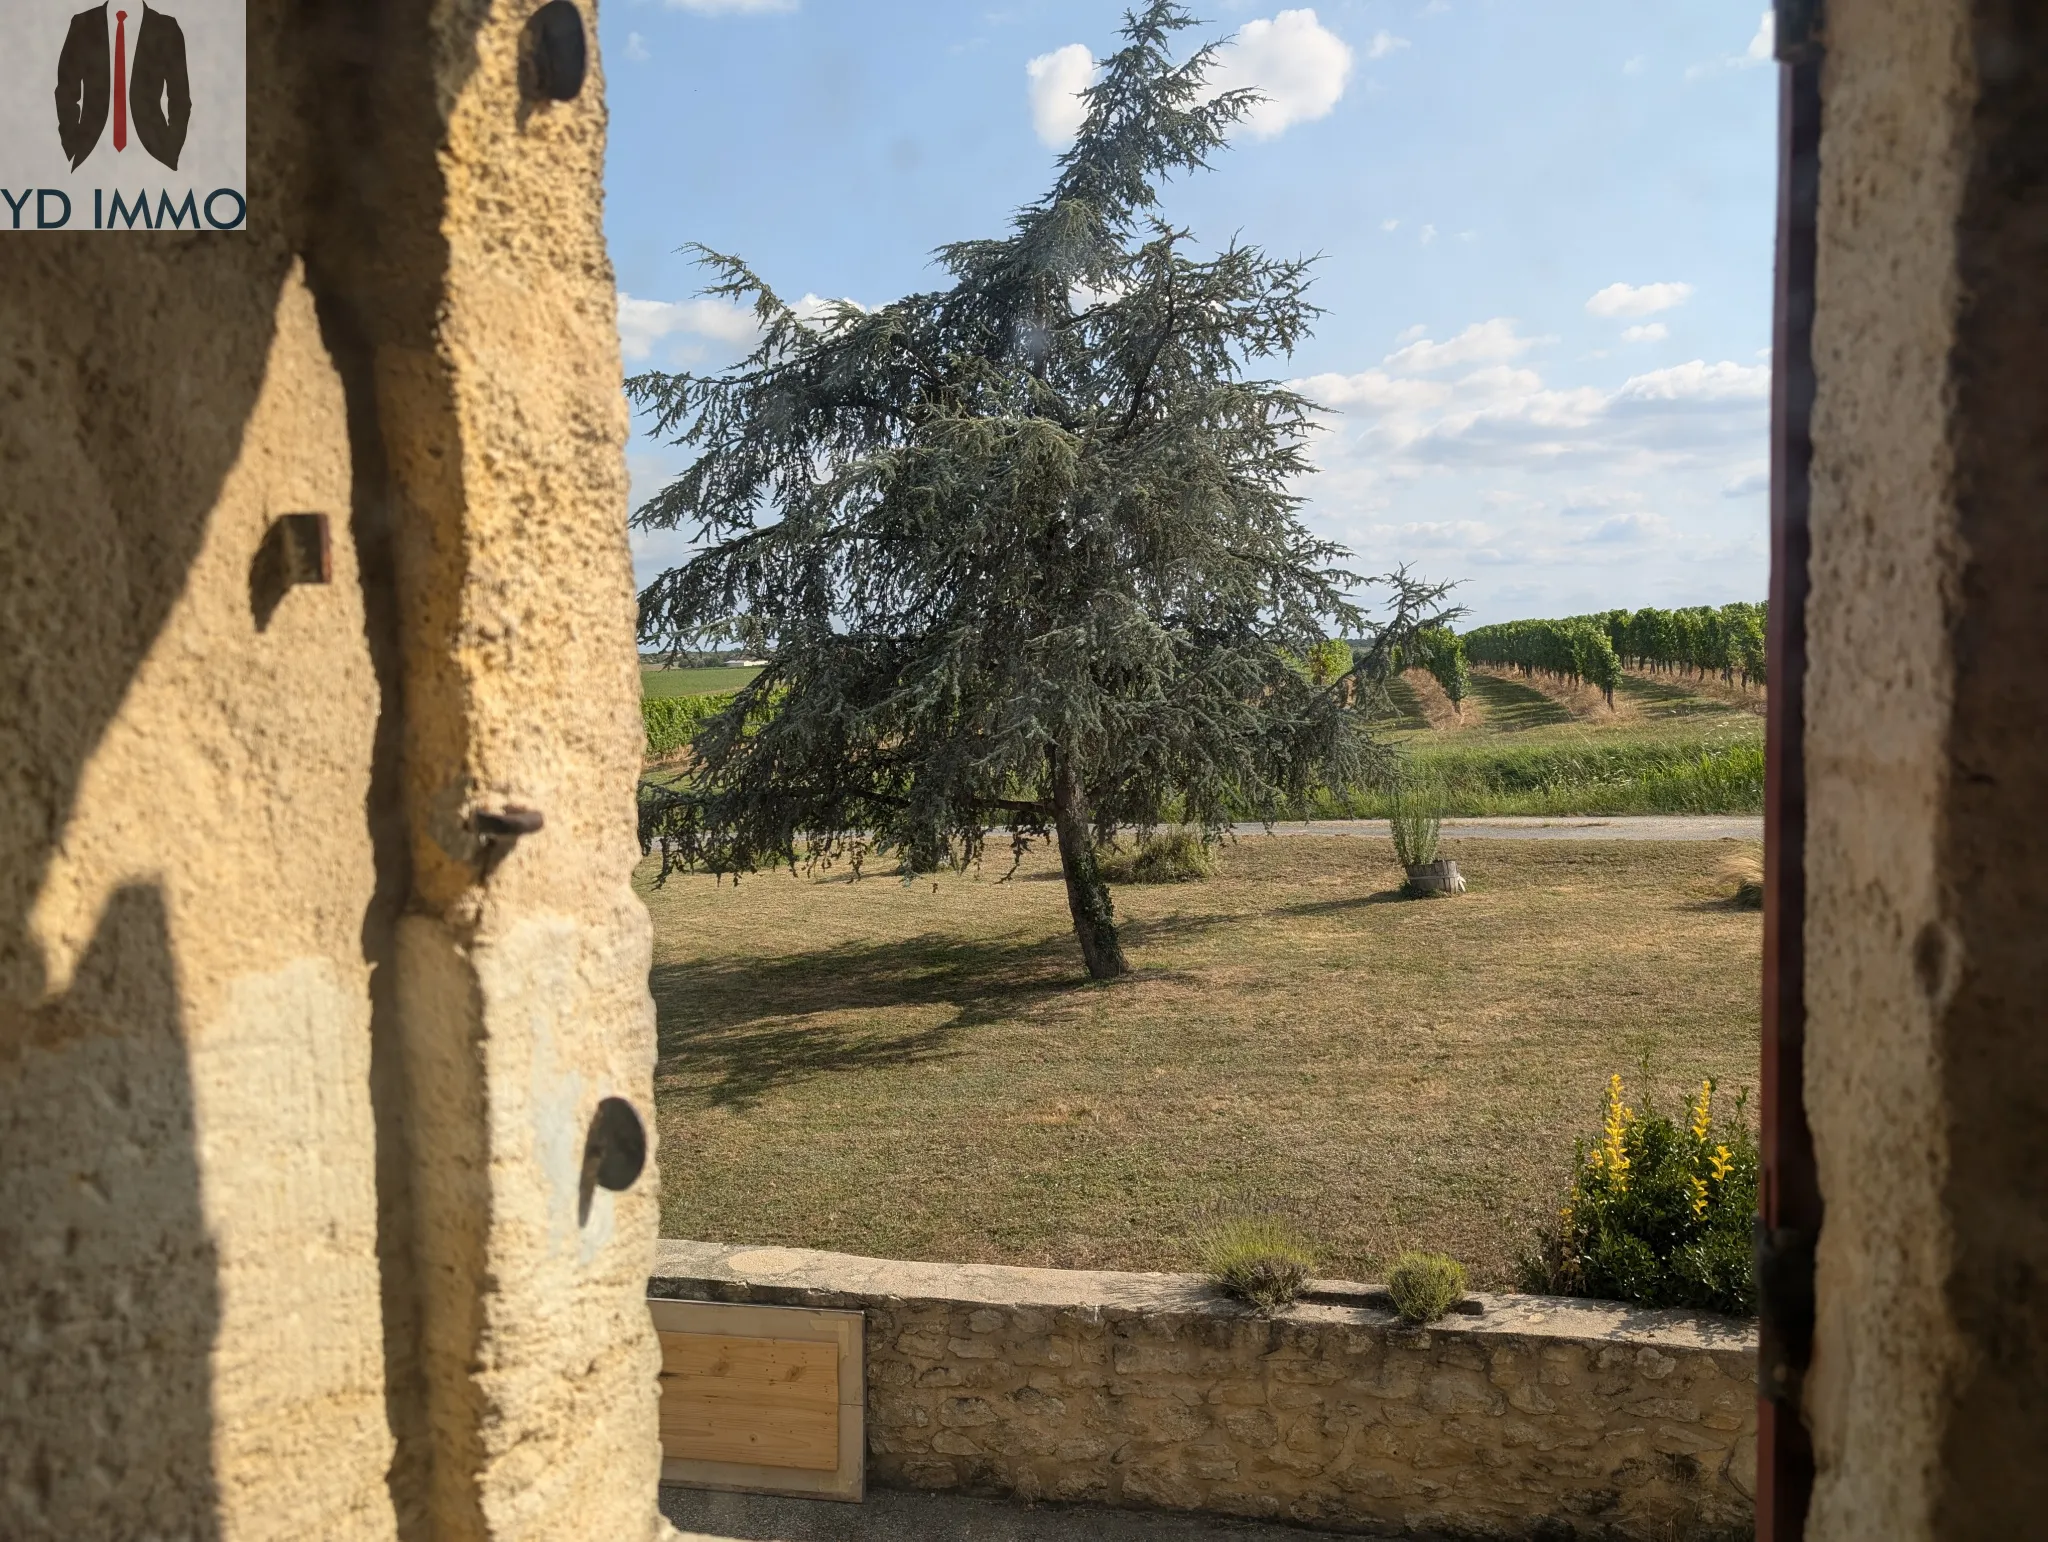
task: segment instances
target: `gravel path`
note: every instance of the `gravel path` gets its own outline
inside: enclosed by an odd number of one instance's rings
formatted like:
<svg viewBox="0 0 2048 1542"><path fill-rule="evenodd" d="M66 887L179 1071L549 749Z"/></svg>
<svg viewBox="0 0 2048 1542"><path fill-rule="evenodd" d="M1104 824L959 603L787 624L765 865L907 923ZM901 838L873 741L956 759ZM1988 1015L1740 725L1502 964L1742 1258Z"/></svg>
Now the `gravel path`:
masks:
<svg viewBox="0 0 2048 1542"><path fill-rule="evenodd" d="M1697 816L1623 816L1592 818L1536 818L1508 817L1445 819L1442 828L1444 838L1670 841L1760 840L1764 837L1762 816L1701 815ZM1315 820L1274 825L1271 833L1276 836L1298 835L1388 837L1388 822L1383 820ZM1234 827L1237 836L1255 838L1266 834L1264 826L1242 823Z"/></svg>

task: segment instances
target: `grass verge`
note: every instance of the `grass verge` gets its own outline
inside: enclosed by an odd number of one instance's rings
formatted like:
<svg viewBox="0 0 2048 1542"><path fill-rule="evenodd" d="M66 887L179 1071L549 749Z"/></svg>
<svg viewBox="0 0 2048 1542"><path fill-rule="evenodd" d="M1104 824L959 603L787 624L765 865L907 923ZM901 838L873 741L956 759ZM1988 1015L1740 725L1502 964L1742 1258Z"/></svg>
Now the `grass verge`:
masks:
<svg viewBox="0 0 2048 1542"><path fill-rule="evenodd" d="M1445 817L1501 815L1587 816L1746 813L1762 811L1764 752L1760 741L1714 746L1618 741L1574 745L1515 745L1494 741L1409 749L1403 760L1410 776L1440 790ZM1349 795L1323 794L1313 802L1309 813L1316 818L1391 817L1395 799L1389 791Z"/></svg>
<svg viewBox="0 0 2048 1542"><path fill-rule="evenodd" d="M1708 1075L1731 1092L1756 1077L1760 924L1718 899L1715 874L1731 845L1446 840L1473 887L1449 903L1399 903L1391 851L1375 840L1289 836L1227 844L1209 883L1117 890L1134 976L1107 987L1083 980L1054 861L1036 853L1015 880L952 873L914 883L765 874L734 885L687 873L646 894L654 920L664 1234L906 1257L1087 1267L1197 1269L1203 1225L1220 1213L1280 1216L1302 1229L1330 1273L1371 1277L1405 1247L1437 1249L1465 1261L1476 1287L1499 1287L1569 1178L1574 1138L1597 1116L1607 1075L1632 1068L1647 1037L1670 1104Z"/></svg>

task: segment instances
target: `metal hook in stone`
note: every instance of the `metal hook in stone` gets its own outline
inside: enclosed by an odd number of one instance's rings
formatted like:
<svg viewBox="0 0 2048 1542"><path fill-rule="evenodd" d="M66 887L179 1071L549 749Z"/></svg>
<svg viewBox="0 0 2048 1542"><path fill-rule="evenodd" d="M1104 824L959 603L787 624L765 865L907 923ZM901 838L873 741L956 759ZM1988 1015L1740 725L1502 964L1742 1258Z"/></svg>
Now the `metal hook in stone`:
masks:
<svg viewBox="0 0 2048 1542"><path fill-rule="evenodd" d="M538 833L545 825L545 816L540 810L520 805L508 804L494 808L474 810L470 820L472 831L484 842L511 842L522 836Z"/></svg>

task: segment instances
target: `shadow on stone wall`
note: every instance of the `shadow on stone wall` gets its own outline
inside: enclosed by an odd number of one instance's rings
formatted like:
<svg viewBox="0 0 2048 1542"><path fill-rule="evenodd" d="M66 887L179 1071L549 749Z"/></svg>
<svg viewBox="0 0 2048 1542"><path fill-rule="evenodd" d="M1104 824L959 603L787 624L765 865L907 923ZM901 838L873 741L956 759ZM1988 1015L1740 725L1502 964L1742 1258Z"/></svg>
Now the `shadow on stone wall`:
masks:
<svg viewBox="0 0 2048 1542"><path fill-rule="evenodd" d="M7 1115L0 1123L0 1270L6 1390L0 1424L0 1533L13 1540L167 1536L201 1542L220 1536L212 1454L210 1361L221 1320L215 1256L202 1210L194 1112L174 961L162 896L146 885L116 892L67 992L25 1013L10 1009L5 1059Z"/></svg>
<svg viewBox="0 0 2048 1542"><path fill-rule="evenodd" d="M217 1263L205 1222L185 1027L164 898L154 886L124 887L109 902L67 988L54 995L30 916L75 806L84 770L182 592L263 380L291 252L277 232L233 237L59 235L14 239L0 271L0 910L0 1434L0 1533L12 1541L148 1535L215 1538L220 1526L213 1471L210 1363L219 1326ZM154 797L145 777L130 791L146 843Z"/></svg>

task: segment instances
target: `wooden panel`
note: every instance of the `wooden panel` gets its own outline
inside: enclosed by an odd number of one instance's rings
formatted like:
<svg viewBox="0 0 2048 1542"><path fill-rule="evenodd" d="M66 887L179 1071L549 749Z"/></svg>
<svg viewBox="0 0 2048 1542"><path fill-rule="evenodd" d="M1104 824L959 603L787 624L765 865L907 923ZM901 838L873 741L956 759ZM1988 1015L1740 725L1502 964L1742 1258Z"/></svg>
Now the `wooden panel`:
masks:
<svg viewBox="0 0 2048 1542"><path fill-rule="evenodd" d="M660 1429L665 1455L677 1459L823 1471L833 1470L839 1462L839 1348L834 1342L660 1332L662 1355Z"/></svg>
<svg viewBox="0 0 2048 1542"><path fill-rule="evenodd" d="M660 1421L663 1456L662 1481L706 1488L861 1501L865 1477L865 1380L862 1313L849 1311L649 1298L649 1310L663 1351Z"/></svg>

